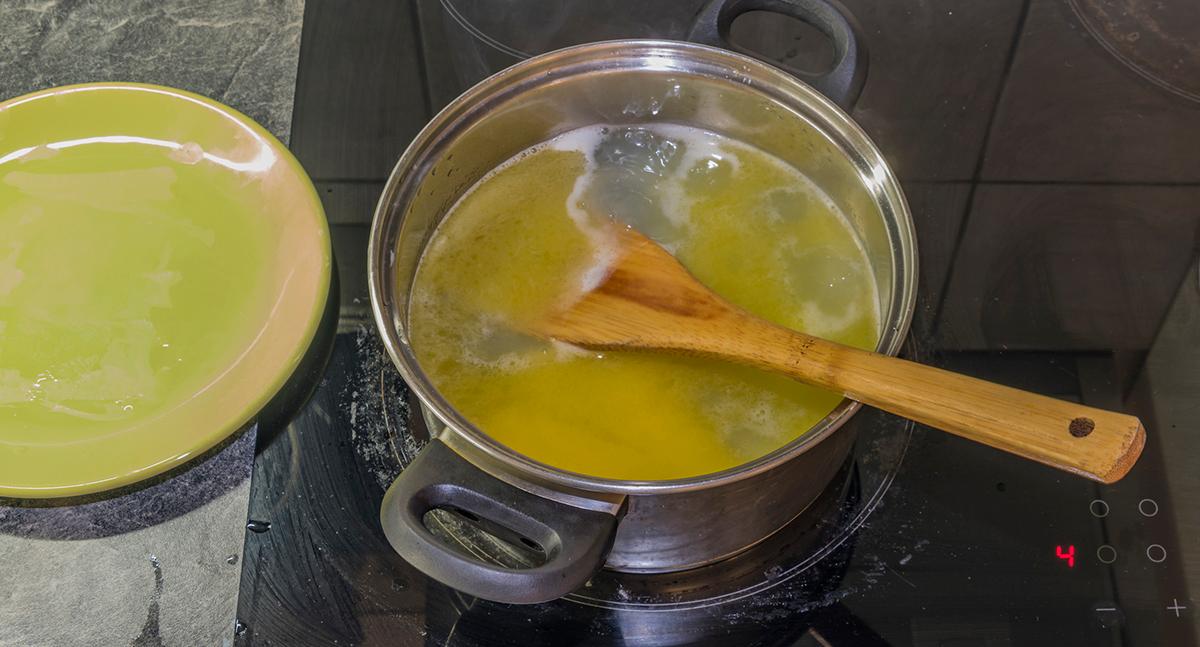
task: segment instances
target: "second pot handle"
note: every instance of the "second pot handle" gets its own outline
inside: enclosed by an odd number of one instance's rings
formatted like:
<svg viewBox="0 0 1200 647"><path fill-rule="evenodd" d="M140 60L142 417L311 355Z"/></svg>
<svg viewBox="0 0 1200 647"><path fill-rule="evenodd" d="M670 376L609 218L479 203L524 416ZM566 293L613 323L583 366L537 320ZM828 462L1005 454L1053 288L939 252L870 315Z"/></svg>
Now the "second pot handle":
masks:
<svg viewBox="0 0 1200 647"><path fill-rule="evenodd" d="M852 15L835 0L712 0L696 15L687 39L699 43L738 51L762 59L761 54L732 43L729 38L731 27L735 19L745 13L753 11L767 11L794 17L818 29L832 40L834 47L834 64L832 69L823 73L813 73L797 69L777 61L768 61L806 82L847 111L852 107L861 92L866 76L868 64L867 53L856 22Z"/></svg>
<svg viewBox="0 0 1200 647"><path fill-rule="evenodd" d="M540 603L561 597L585 584L603 566L614 538L618 519L614 514L580 508L532 494L507 483L474 466L441 441L434 438L390 486L382 502L380 518L386 536L396 552L428 576L469 595L499 602L521 604ZM546 563L529 569L512 569L476 559L443 543L424 524L425 513L438 508L461 511L538 545L547 555Z"/></svg>

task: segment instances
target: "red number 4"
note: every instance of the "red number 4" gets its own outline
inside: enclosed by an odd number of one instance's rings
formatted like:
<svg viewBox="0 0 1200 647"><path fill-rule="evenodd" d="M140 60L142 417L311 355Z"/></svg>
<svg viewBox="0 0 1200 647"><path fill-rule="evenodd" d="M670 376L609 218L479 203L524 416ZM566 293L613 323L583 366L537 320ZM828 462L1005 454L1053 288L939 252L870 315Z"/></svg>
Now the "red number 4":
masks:
<svg viewBox="0 0 1200 647"><path fill-rule="evenodd" d="M1073 568L1075 561L1075 546L1070 544L1065 552L1061 545L1056 547L1056 555L1058 558L1066 560L1069 568Z"/></svg>

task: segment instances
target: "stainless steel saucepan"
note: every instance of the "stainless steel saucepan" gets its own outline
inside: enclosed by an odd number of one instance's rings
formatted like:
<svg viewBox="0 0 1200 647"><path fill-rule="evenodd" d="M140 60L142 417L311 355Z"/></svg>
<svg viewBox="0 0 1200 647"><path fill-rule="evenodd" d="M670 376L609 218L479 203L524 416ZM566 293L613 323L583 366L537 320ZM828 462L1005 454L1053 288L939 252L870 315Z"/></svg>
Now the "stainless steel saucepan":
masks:
<svg viewBox="0 0 1200 647"><path fill-rule="evenodd" d="M570 473L530 459L496 442L444 399L422 369L408 337L410 297L415 271L435 228L459 197L484 175L520 151L569 130L597 123L618 124L677 123L714 131L758 147L790 163L826 192L849 218L868 253L879 289L881 324L878 352L896 354L907 331L915 295L916 255L912 223L900 186L874 145L839 106L852 103L861 87L866 62L850 20L835 3L819 0L762 0L716 3L698 17L691 36L707 42L722 42L736 13L761 7L790 12L823 30L836 44L833 71L806 78L812 86L773 66L728 50L685 42L634 40L593 43L536 56L481 82L449 105L422 130L396 165L377 207L370 242L369 290L379 331L393 360L422 405L436 436L392 485L383 502L380 520L395 550L431 577L475 596L516 604L555 599L583 585L600 567L635 572L679 571L715 562L756 544L794 519L824 489L846 457L855 438L848 430L838 430L861 406L847 399L808 432L773 453L720 473L671 481L621 481ZM529 569L509 569L468 556L437 540L423 523L426 513L438 508L458 511L502 537L536 547L547 556L544 565Z"/></svg>

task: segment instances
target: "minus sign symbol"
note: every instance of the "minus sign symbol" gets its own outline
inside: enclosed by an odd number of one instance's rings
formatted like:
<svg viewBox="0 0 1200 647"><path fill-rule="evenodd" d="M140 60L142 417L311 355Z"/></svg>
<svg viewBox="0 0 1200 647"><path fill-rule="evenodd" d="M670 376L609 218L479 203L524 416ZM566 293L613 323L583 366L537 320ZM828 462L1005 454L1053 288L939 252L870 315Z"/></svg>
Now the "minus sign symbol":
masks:
<svg viewBox="0 0 1200 647"><path fill-rule="evenodd" d="M1106 608L1096 608L1095 611L1114 611L1118 610L1114 607L1110 607Z"/></svg>

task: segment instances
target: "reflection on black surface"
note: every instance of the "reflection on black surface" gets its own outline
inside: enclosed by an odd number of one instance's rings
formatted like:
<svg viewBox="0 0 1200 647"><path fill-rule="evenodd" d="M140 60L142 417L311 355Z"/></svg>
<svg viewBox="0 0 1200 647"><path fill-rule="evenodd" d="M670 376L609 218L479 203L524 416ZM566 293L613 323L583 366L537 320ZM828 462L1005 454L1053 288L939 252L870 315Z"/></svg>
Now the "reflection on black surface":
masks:
<svg viewBox="0 0 1200 647"><path fill-rule="evenodd" d="M1070 0L1071 7L1084 23L1092 36L1112 55L1147 80L1168 91L1200 103L1200 56L1195 36L1200 30L1200 13L1186 3L1160 3L1156 5L1124 2L1117 0Z"/></svg>
<svg viewBox="0 0 1200 647"><path fill-rule="evenodd" d="M861 493L853 462L848 462L832 485L805 513L787 528L763 544L719 564L687 572L646 576L602 572L581 591L563 600L532 606L505 605L471 598L446 590L446 596L431 597L427 605L430 644L463 646L580 644L601 640L659 647L683 645L790 645L809 631L855 641L839 643L859 645L887 644L831 595L840 587L854 549L854 535L845 538L808 568L790 576L784 574L784 564L795 563L836 535L858 510ZM756 589L738 587L760 584L765 576L779 579ZM744 596L724 603L713 594L724 593L725 598Z"/></svg>

